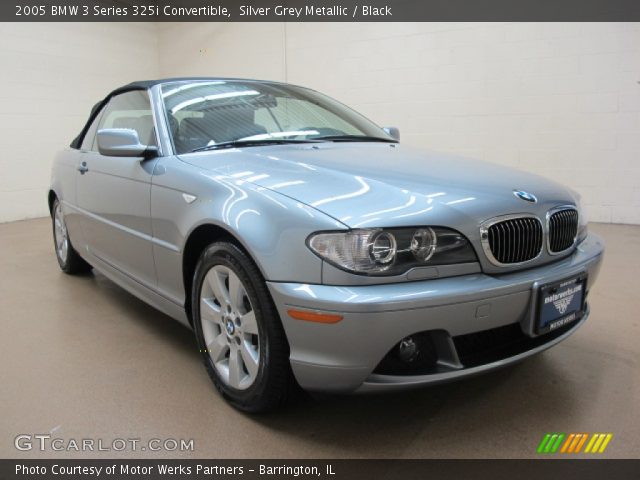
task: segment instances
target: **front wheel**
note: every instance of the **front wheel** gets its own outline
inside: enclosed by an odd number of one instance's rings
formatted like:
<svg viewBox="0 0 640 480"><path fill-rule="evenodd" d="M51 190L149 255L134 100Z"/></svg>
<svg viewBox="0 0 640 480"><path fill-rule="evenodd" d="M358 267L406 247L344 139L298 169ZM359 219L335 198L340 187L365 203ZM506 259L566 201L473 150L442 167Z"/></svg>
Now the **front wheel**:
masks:
<svg viewBox="0 0 640 480"><path fill-rule="evenodd" d="M273 409L283 404L289 395L293 382L289 361L289 347L278 315L259 270L243 251L231 243L217 242L205 249L198 262L195 272L191 300L193 324L199 349L210 377L220 393L236 408L251 412L261 412Z"/></svg>

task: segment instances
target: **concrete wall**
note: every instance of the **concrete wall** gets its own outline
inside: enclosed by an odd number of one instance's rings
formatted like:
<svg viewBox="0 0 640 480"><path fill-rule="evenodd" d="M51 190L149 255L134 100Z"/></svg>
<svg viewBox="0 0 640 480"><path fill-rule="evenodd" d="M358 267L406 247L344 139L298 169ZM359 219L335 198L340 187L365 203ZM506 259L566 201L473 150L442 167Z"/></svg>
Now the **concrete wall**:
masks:
<svg viewBox="0 0 640 480"><path fill-rule="evenodd" d="M48 215L46 197L49 184L50 166L55 152L68 145L84 125L92 105L115 87L138 78L156 77L158 73L157 28L155 24L109 23L39 23L35 24L0 23L0 128L3 152L0 156L0 222Z"/></svg>
<svg viewBox="0 0 640 480"><path fill-rule="evenodd" d="M164 75L189 74L239 76L283 80L316 88L354 107L379 124L400 126L403 143L473 156L551 176L581 191L593 221L640 224L640 29L640 24L548 23L486 24L463 23L369 24L294 23L236 24L176 24L159 26L160 72Z"/></svg>
<svg viewBox="0 0 640 480"><path fill-rule="evenodd" d="M284 80L316 88L350 105L380 124L399 126L405 143L478 157L555 177L582 192L592 220L640 224L640 24L527 24L411 23L395 24L267 23L199 24L65 23L0 24L0 125L5 153L0 157L0 222L45 215L50 163L55 151L66 145L82 126L92 104L113 87L140 78L183 75L222 75Z"/></svg>

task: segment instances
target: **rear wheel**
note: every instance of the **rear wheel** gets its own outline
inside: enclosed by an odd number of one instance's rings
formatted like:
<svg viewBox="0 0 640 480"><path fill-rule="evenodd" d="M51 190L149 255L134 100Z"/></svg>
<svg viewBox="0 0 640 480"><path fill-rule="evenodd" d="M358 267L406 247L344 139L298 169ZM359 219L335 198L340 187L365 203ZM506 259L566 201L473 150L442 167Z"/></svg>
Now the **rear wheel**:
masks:
<svg viewBox="0 0 640 480"><path fill-rule="evenodd" d="M84 261L73 247L69 236L64 217L62 206L58 199L55 199L52 208L52 220L54 244L56 256L60 267L66 274L73 274L84 273L90 271L92 267L88 263Z"/></svg>
<svg viewBox="0 0 640 480"><path fill-rule="evenodd" d="M286 401L293 385L292 375L289 363L289 349L282 326L263 279L255 264L235 245L225 242L211 244L204 252L198 262L194 276L192 299L193 324L199 348L209 375L219 392L236 408L251 412L262 412L278 407Z"/></svg>

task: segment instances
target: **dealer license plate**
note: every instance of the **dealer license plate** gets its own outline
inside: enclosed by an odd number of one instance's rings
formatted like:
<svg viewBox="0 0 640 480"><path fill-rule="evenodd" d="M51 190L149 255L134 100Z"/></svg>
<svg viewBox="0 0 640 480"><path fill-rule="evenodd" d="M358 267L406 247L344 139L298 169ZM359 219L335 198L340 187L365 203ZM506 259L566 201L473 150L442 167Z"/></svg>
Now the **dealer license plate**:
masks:
<svg viewBox="0 0 640 480"><path fill-rule="evenodd" d="M541 286L539 290L538 316L536 327L536 333L541 334L549 332L575 321L581 318L584 314L586 281L587 277L586 272L577 276L564 280Z"/></svg>

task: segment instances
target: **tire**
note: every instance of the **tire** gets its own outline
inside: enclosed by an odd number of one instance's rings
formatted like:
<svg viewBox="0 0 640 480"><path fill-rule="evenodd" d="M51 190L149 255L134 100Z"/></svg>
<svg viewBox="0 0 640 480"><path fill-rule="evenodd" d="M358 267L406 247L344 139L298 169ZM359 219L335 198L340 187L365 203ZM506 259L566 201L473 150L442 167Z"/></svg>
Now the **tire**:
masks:
<svg viewBox="0 0 640 480"><path fill-rule="evenodd" d="M227 242L218 242L207 247L199 258L195 271L191 299L192 320L197 341L206 369L216 388L229 403L239 410L255 413L273 410L285 404L295 387L289 360L289 347L282 325L263 278L257 267L247 255L235 245Z"/></svg>
<svg viewBox="0 0 640 480"><path fill-rule="evenodd" d="M62 271L68 274L77 274L86 273L90 271L92 267L85 261L84 261L73 247L67 229L61 204L57 198L53 202L51 213L53 234L54 249L58 263Z"/></svg>

